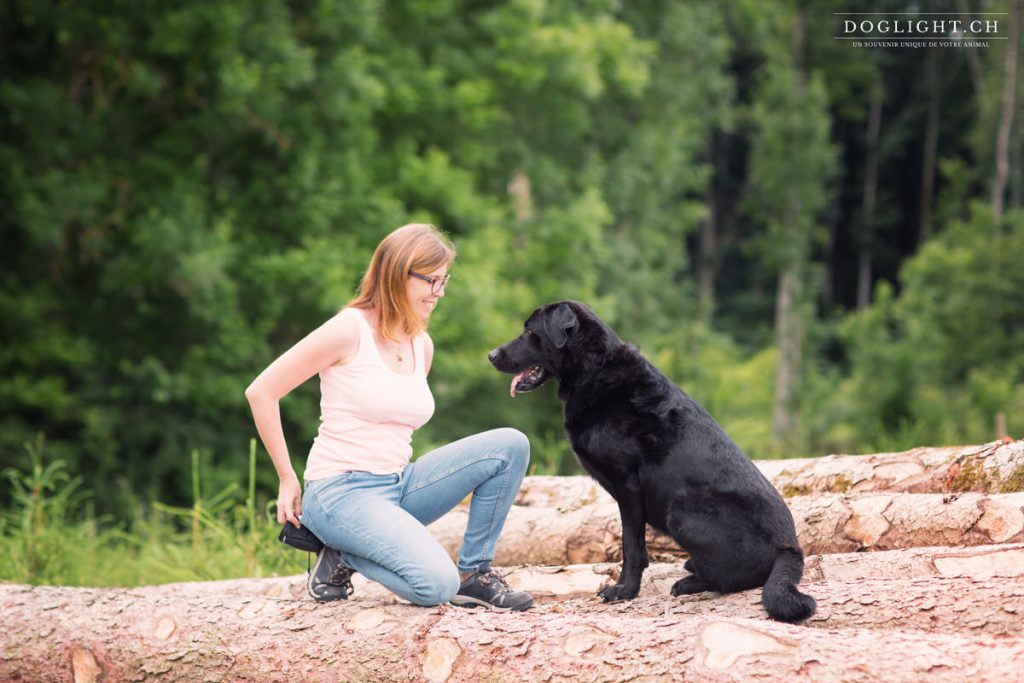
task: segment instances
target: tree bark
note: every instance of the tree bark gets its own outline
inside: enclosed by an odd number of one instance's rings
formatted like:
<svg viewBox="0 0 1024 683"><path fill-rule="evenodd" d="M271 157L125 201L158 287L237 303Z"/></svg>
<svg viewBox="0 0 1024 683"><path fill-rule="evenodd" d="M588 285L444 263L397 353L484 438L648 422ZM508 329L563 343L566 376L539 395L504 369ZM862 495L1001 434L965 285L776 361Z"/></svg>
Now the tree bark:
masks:
<svg viewBox="0 0 1024 683"><path fill-rule="evenodd" d="M976 50L969 49L961 51L966 57L969 67L974 93L977 100L983 99L983 79L981 62ZM961 15L968 15L971 13L968 5L967 0L957 0L957 6Z"/></svg>
<svg viewBox="0 0 1024 683"><path fill-rule="evenodd" d="M798 537L805 552L809 554L865 551L939 545L983 545L995 543L1024 541L1024 494L884 494L828 495L794 498L789 501L796 523Z"/></svg>
<svg viewBox="0 0 1024 683"><path fill-rule="evenodd" d="M937 493L958 492L1007 493L1024 491L1024 440L994 442L980 445L918 448L903 452L860 455L830 455L825 457L775 460L754 460L755 465L787 497L820 493L856 493L881 492ZM518 506L544 506L567 510L595 502L606 495L595 481L585 476L530 476L525 479L516 500Z"/></svg>
<svg viewBox="0 0 1024 683"><path fill-rule="evenodd" d="M820 299L822 307L827 310L832 308L835 303L837 248L840 214L841 216L841 200L840 193L836 192L832 196L826 220L827 236L822 257L822 263L824 272L821 281L821 292ZM842 135L838 133L835 138L841 139Z"/></svg>
<svg viewBox="0 0 1024 683"><path fill-rule="evenodd" d="M828 583L837 585L870 579L882 581L961 578L980 579L1014 578L1024 575L1024 543L968 547L926 547L864 553L843 553L808 556L805 561L804 581L801 585ZM531 592L540 603L577 598L590 598L604 585L615 578L619 569L618 563L546 566L520 566L505 568L502 573L513 588ZM260 579L248 578L208 582L188 582L145 587L146 593L154 595L221 595L226 594L249 595L298 600L306 600L305 574ZM667 595L672 583L686 573L678 563L654 563L645 571L640 596ZM355 600L378 600L398 603L398 599L386 589L356 573L352 578L355 589ZM858 625L853 621L844 625Z"/></svg>
<svg viewBox="0 0 1024 683"><path fill-rule="evenodd" d="M778 355L773 404L773 431L777 442L784 445L791 445L795 437L795 431L799 422L799 386L802 368L803 324L799 301L802 294L801 276L798 265L789 263L779 275L776 300L775 331Z"/></svg>
<svg viewBox="0 0 1024 683"><path fill-rule="evenodd" d="M785 496L835 492L876 492L881 491L919 493L964 492L1010 493L1024 490L1024 440L1003 440L980 445L912 449L904 452L861 455L831 455L827 457L768 461L755 461L759 468Z"/></svg>
<svg viewBox="0 0 1024 683"><path fill-rule="evenodd" d="M698 291L699 313L702 320L709 323L714 312L715 292L715 280L717 273L718 250L717 245L717 222L718 218L715 197L713 179L709 182L706 194L707 217L701 224L698 261ZM714 145L709 155L714 159Z"/></svg>
<svg viewBox="0 0 1024 683"><path fill-rule="evenodd" d="M869 110L866 145L867 147L862 205L863 215L858 273L857 310L864 311L870 303L872 282L872 253L874 236L874 222L877 191L878 165L878 145L880 133L884 87L881 74L875 76L871 89L871 98Z"/></svg>
<svg viewBox="0 0 1024 683"><path fill-rule="evenodd" d="M818 599L819 611L801 627L769 622L762 610L759 590L724 596L708 593L674 599L668 595L672 583L686 573L677 561L649 567L638 600L606 605L592 596L618 572L618 512L613 502L589 478L528 478L503 534L495 564L511 564L500 555L506 547L523 547L526 566L510 571L508 582L537 596L537 607L524 614L481 613L448 607L417 609L356 574L356 593L349 602L319 605L305 595L304 577L168 585L130 589L37 588L0 584L0 680L42 681L223 680L667 680L945 681L1016 681L1024 664L1024 493L987 494L959 490L998 491L1024 485L1024 441L906 452L758 463L772 479L819 494L790 499L805 550L879 550L808 556L801 588ZM678 559L680 552L670 539L652 537L652 558ZM894 549L907 537L938 544L968 545L998 541L999 545ZM548 546L562 548L555 563L542 560ZM610 564L578 564L581 558L603 557ZM910 494L905 491L941 490L950 493ZM569 520L558 536L554 521ZM452 524L446 517L433 530ZM455 529L456 544L465 521Z"/></svg>
<svg viewBox="0 0 1024 683"><path fill-rule="evenodd" d="M754 462L778 489L788 496L801 543L806 553L828 553L915 547L948 543L973 545L1024 541L1024 440L969 446L913 449L907 452ZM533 477L526 478L508 518L497 550L496 562L501 565L552 565L608 562L620 560L621 527L617 507L612 498L589 477ZM462 541L468 510L461 506L429 528L454 557ZM652 558L675 562L687 555L672 539L648 528L647 541Z"/></svg>
<svg viewBox="0 0 1024 683"><path fill-rule="evenodd" d="M796 497L788 500L801 546L807 554L867 551L951 544L978 545L1024 541L1024 493L1002 494L926 494L880 493L876 494L829 494ZM507 519L496 550L495 563L502 566L580 564L620 561L621 557L621 525L618 506L604 493L592 503L572 509L514 506ZM428 528L454 558L460 549L468 515L467 509L459 507ZM688 555L672 538L647 527L647 549L654 561L678 561Z"/></svg>
<svg viewBox="0 0 1024 683"><path fill-rule="evenodd" d="M942 85L939 65L940 51L932 49L927 52L928 107L926 117L925 137L922 155L921 192L919 216L918 246L923 245L930 233L934 195L938 141L938 133L941 102L941 89Z"/></svg>
<svg viewBox="0 0 1024 683"><path fill-rule="evenodd" d="M759 606L759 590L724 596L705 593L676 599L664 595L679 567L652 567L639 599L610 605L584 597L542 601L527 613L480 612L449 607L418 608L389 597L357 594L348 602L317 604L302 594L302 577L116 589L87 589L0 585L0 679L36 681L407 680L430 681L529 680L643 680L733 681L760 680L859 681L1015 681L1024 666L1024 641L1018 629L1024 602L1024 546L979 549L934 549L812 559L803 589L819 599L819 613L800 626L769 622ZM526 575L511 574L508 581L518 588L537 590ZM597 575L593 566L572 569Z"/></svg>
<svg viewBox="0 0 1024 683"><path fill-rule="evenodd" d="M778 443L788 446L793 444L800 421L800 386L802 378L803 347L805 322L803 318L804 274L810 238L798 224L802 213L800 199L797 191L790 191L785 221L786 238L790 243L785 249L790 252L782 264L777 283L775 318L775 333L778 355L773 403L773 433ZM806 92L806 77L803 71L804 46L806 25L805 9L798 6L793 29L792 46L796 76L796 101L804 100Z"/></svg>
<svg viewBox="0 0 1024 683"><path fill-rule="evenodd" d="M1002 109L996 144L996 172L994 181L992 198L993 214L998 225L1002 218L1005 193L1009 171L1009 155L1010 135L1016 107L1016 94L1018 59L1019 28L1022 2L1018 0L1012 0L1009 9L1009 32L1004 72L1005 76Z"/></svg>

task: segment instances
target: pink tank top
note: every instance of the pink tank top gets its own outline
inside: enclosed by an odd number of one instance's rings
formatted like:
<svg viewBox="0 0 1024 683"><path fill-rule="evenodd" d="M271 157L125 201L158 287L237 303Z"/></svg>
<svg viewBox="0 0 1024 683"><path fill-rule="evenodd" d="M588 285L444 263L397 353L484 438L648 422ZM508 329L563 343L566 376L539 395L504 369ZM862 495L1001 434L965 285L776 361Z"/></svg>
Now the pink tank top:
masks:
<svg viewBox="0 0 1024 683"><path fill-rule="evenodd" d="M397 473L408 463L412 454L411 440L413 431L427 422L434 412L434 401L425 376L424 332L413 339L414 372L409 375L399 374L385 364L378 351L372 327L361 311L347 307L339 315L356 317L360 331L359 346L356 356L344 365L327 367L320 371L321 401L321 425L311 448L304 473L304 480L312 481L354 470L382 474Z"/></svg>

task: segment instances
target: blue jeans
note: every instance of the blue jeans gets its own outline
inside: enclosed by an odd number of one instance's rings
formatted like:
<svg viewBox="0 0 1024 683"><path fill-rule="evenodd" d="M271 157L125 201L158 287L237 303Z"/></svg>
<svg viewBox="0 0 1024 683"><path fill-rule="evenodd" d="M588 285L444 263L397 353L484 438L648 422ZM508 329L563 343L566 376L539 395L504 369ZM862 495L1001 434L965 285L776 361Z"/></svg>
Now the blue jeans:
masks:
<svg viewBox="0 0 1024 683"><path fill-rule="evenodd" d="M301 522L330 547L340 550L343 563L416 605L437 605L449 601L460 587L459 571L468 572L489 565L494 556L496 543L526 471L529 459L529 441L520 431L506 427L467 437L427 453L395 474L379 475L353 470L337 476L307 482L303 496ZM441 545L425 528L457 505L472 492L468 521L457 568Z"/></svg>

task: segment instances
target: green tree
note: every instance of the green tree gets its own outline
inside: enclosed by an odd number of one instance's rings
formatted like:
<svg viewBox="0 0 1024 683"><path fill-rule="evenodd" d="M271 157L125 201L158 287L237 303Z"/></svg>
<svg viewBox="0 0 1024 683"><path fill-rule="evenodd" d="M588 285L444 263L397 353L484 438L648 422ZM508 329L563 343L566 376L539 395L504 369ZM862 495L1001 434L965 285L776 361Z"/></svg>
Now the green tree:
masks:
<svg viewBox="0 0 1024 683"><path fill-rule="evenodd" d="M750 206L766 223L765 255L778 271L775 312L775 334L779 355L775 383L773 423L776 440L786 445L794 443L799 429L800 397L806 328L813 313L812 249L824 236L818 219L828 199L828 184L835 168L835 151L830 141L828 102L821 75L808 72L804 63L805 21L804 10L800 7L793 16L786 16L784 21L791 22L788 58L785 45L776 47L774 57L764 67L752 112L755 134L750 163Z"/></svg>
<svg viewBox="0 0 1024 683"><path fill-rule="evenodd" d="M1019 209L1006 214L1003 228L996 227L988 201L975 201L967 219L953 221L904 266L898 296L888 285L879 290L879 299L863 313L846 321L843 334L850 350L851 370L842 392L852 411L849 418L861 440L859 448L909 447L921 439L937 442L989 441L993 436L996 413L1006 413L1010 431L1021 429L1018 417L1024 407L1024 311L1017 296L1024 284L1017 262L1024 257L1024 215Z"/></svg>

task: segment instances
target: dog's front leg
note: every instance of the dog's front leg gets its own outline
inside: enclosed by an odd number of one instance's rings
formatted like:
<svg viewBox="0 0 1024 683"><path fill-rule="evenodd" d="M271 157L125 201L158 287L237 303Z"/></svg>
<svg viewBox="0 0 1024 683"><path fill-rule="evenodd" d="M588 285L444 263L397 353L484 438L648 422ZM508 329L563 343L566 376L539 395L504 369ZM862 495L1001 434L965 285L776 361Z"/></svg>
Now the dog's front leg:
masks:
<svg viewBox="0 0 1024 683"><path fill-rule="evenodd" d="M642 576L645 569L649 565L645 535L646 525L643 495L639 482L635 476L629 478L626 482L615 487L614 495L619 507L622 529L622 551L623 561L621 574L618 582L601 590L598 594L607 602L633 599L638 595Z"/></svg>

